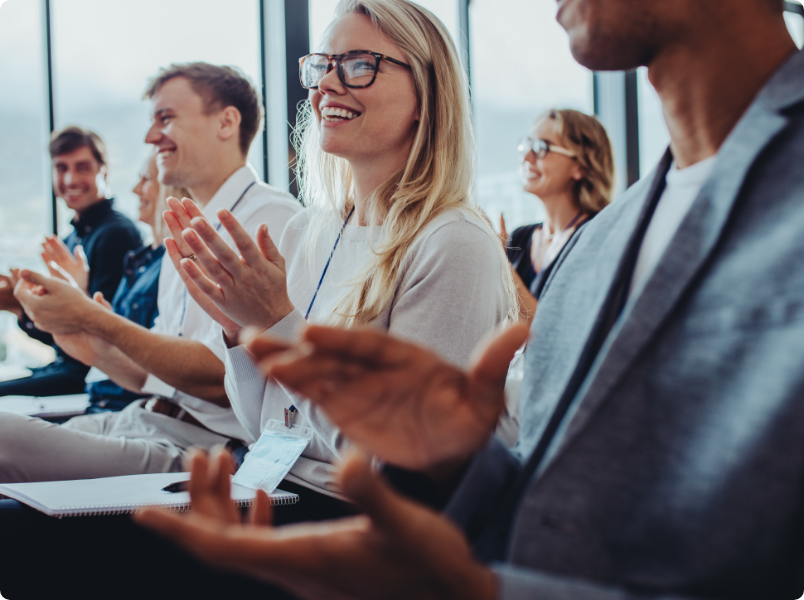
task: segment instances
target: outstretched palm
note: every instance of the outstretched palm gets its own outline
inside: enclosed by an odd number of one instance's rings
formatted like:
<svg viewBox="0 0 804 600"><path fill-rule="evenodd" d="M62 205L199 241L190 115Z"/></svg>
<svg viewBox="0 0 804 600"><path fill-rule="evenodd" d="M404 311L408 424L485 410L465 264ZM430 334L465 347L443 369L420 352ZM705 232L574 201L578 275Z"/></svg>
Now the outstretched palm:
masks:
<svg viewBox="0 0 804 600"><path fill-rule="evenodd" d="M264 337L254 339L249 348L261 361L260 365L265 373L319 405L344 434L367 451L390 463L409 469L424 470L464 459L481 447L495 428L499 414L504 405L504 384L510 359L528 336L524 326L511 327L489 342L471 368L465 372L448 363L429 350L373 330L345 330L310 325L305 332L300 347L290 349Z"/></svg>

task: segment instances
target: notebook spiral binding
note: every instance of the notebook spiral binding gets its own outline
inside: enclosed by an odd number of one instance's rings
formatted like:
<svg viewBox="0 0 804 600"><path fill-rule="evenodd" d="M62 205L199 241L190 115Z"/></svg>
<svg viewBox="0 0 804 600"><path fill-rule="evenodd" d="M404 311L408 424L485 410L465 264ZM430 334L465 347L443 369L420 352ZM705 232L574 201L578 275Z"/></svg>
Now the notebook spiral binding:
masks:
<svg viewBox="0 0 804 600"><path fill-rule="evenodd" d="M190 504L172 505L168 505L152 503L143 505L133 506L119 507L112 509L99 507L69 507L64 510L76 512L68 512L59 514L56 518L71 517L119 516L120 515L129 514L146 507L158 507L171 512L187 512L191 510ZM297 497L273 498L271 504L274 506L291 505L297 503ZM254 504L254 499L234 500L237 508L244 508L249 507ZM99 510L91 510L96 508Z"/></svg>

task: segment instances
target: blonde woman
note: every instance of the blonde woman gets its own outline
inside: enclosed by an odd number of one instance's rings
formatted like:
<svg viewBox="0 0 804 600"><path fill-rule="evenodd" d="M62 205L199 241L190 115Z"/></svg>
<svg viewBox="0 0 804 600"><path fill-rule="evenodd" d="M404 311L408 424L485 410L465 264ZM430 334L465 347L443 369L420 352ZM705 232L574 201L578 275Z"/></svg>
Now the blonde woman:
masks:
<svg viewBox="0 0 804 600"><path fill-rule="evenodd" d="M140 179L132 191L139 197L138 220L152 228L153 243L129 252L124 259L123 276L110 304L99 291L95 295L95 300L105 304L116 313L147 328L151 328L158 313L157 304L158 285L164 251L164 240L168 235L167 228L161 216L167 207L166 201L167 195L188 194L185 190L162 185L158 180L156 155L152 154L141 170ZM107 379L88 383L86 389L90 396L91 403L87 413L91 413L121 410L134 400L143 396L127 390ZM88 281L88 268L69 254L66 248L46 246L44 256L49 251L46 263L54 276L67 275L76 282ZM65 352L80 359L80 353L76 346L77 336L57 335L55 340Z"/></svg>
<svg viewBox="0 0 804 600"><path fill-rule="evenodd" d="M551 109L535 120L530 136L520 141L518 149L522 157L522 173L524 190L538 197L544 205L546 217L544 222L524 226L515 230L509 238L505 230L505 222L501 216L501 234L506 244L509 259L514 269L522 318L528 322L532 321L540 288L560 252L576 232L611 201L614 173L613 151L606 131L596 118L577 111Z"/></svg>
<svg viewBox="0 0 804 600"><path fill-rule="evenodd" d="M190 201L168 201L185 231L172 231L176 244L168 240L168 251L185 278L190 293L221 325L228 345L226 390L238 417L255 442L270 419L284 420L284 410L296 406L296 423L314 428L315 436L280 487L301 494L299 518L322 518L347 513L335 481L333 464L348 443L317 408L261 377L247 351L236 342L243 327L254 327L281 341L297 341L306 321L351 327L368 325L423 344L456 365L468 366L473 347L496 326L517 315L515 291L510 268L498 239L472 200L474 147L467 87L455 48L443 24L428 11L407 0L341 0L320 52L300 59L300 82L311 91L297 133L301 197L307 208L290 221L277 249L263 227L258 232L256 246L228 212L218 214L242 253L239 257L222 242Z"/></svg>

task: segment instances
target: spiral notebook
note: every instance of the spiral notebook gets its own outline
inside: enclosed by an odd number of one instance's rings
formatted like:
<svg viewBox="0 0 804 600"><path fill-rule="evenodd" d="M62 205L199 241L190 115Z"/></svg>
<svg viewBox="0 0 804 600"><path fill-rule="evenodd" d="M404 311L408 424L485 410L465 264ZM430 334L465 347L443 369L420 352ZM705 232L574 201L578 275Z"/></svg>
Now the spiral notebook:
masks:
<svg viewBox="0 0 804 600"><path fill-rule="evenodd" d="M165 493L161 489L175 482L189 480L189 473L158 473L82 480L0 484L0 494L7 496L51 516L60 517L109 515L130 513L145 507L156 507L178 511L190 510L190 497L188 492ZM232 498L238 506L251 506L256 494L255 490L232 484ZM299 499L298 495L278 490L269 495L273 505L295 504Z"/></svg>

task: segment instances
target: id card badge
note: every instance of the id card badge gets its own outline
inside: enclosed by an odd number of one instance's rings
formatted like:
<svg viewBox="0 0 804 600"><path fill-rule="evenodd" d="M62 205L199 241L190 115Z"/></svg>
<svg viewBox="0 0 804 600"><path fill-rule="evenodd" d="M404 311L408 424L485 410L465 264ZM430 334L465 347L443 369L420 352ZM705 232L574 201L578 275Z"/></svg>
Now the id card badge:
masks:
<svg viewBox="0 0 804 600"><path fill-rule="evenodd" d="M254 447L246 456L244 461L232 479L233 483L252 489L261 489L269 493L274 491L298 459L312 438L313 432L312 428L298 425L288 428L278 420L272 419L269 423Z"/></svg>

